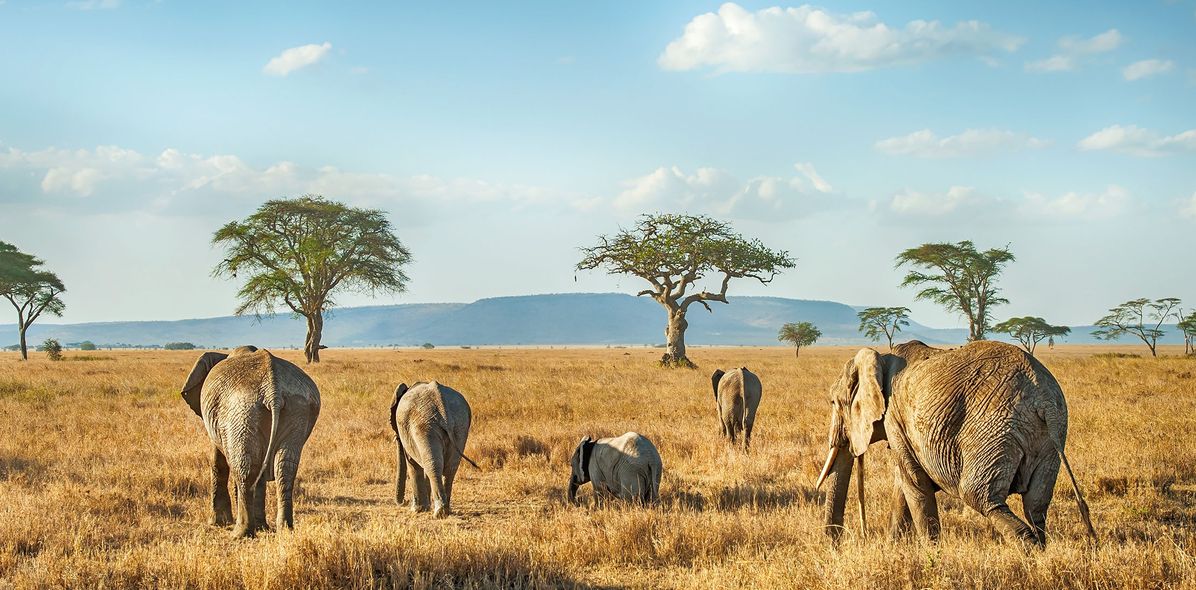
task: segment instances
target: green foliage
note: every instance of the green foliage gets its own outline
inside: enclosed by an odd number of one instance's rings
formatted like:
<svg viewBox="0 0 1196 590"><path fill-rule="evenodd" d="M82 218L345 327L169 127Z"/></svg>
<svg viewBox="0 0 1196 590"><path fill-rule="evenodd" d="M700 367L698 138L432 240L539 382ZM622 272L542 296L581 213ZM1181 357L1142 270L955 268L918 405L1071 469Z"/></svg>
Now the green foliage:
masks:
<svg viewBox="0 0 1196 590"><path fill-rule="evenodd" d="M24 335L29 327L45 312L60 318L66 306L60 297L65 290L65 286L55 273L43 269L44 261L20 251L13 245L0 241L0 295L9 301L18 312L18 330L20 337L22 358L27 358Z"/></svg>
<svg viewBox="0 0 1196 590"><path fill-rule="evenodd" d="M93 351L97 350L97 346L90 341L84 341L78 344L81 351Z"/></svg>
<svg viewBox="0 0 1196 590"><path fill-rule="evenodd" d="M55 339L50 338L45 340L37 349L46 353L49 360L54 361L59 361L63 360L62 349L63 351L61 344Z"/></svg>
<svg viewBox="0 0 1196 590"><path fill-rule="evenodd" d="M890 349L892 349L892 343L896 333L901 331L902 327L907 327L909 323L908 318L910 311L907 307L870 307L857 313L860 322L858 330L864 332L865 336L874 341L879 341L882 336L886 338Z"/></svg>
<svg viewBox="0 0 1196 590"><path fill-rule="evenodd" d="M421 348L429 350L435 348L435 345L429 342L426 342L421 345Z"/></svg>
<svg viewBox="0 0 1196 590"><path fill-rule="evenodd" d="M229 222L215 233L212 243L227 248L228 257L214 269L213 275L234 278L243 275L245 281L238 294L240 301L235 313L273 313L280 304L308 319L308 338L304 351L309 361L317 361L324 311L335 305L334 295L346 291L371 294L403 292L409 279L401 268L411 261L411 255L394 234L384 211L352 208L319 196L308 195L301 198L269 200L245 220Z"/></svg>
<svg viewBox="0 0 1196 590"><path fill-rule="evenodd" d="M1177 313L1180 320L1177 324L1177 328L1181 330L1185 339L1185 354L1190 355L1196 353L1196 346L1193 344L1196 343L1196 310L1193 310L1185 317Z"/></svg>
<svg viewBox="0 0 1196 590"><path fill-rule="evenodd" d="M1047 323L1043 318L1031 316L1010 318L992 327L994 332L1007 334L1017 340L1027 352L1033 355L1037 344L1044 339L1048 339L1048 344L1053 347L1055 338L1070 334L1070 328L1065 326L1054 326Z"/></svg>
<svg viewBox="0 0 1196 590"><path fill-rule="evenodd" d="M1181 301L1177 298L1165 298L1153 300L1145 297L1128 301L1110 309L1109 313L1094 323L1099 328L1091 333L1099 339L1114 340L1126 334L1135 335L1147 345L1153 356L1157 356L1157 340L1166 333L1160 328L1166 320L1177 315Z"/></svg>
<svg viewBox="0 0 1196 590"><path fill-rule="evenodd" d="M190 342L170 342L163 345L163 349L168 350L194 350L198 347L196 345Z"/></svg>
<svg viewBox="0 0 1196 590"><path fill-rule="evenodd" d="M792 344L799 352L801 347L814 344L822 334L820 330L813 324L809 322L798 322L796 323L787 323L782 326L778 334L778 340Z"/></svg>
<svg viewBox="0 0 1196 590"><path fill-rule="evenodd" d="M1016 259L1008 247L977 251L970 240L957 243L929 243L903 251L896 259L898 267L905 266L912 267L902 281L902 287L921 287L915 298L934 302L967 318L969 322L969 341L983 340L992 319L992 308L1008 303L995 284L1005 265Z"/></svg>

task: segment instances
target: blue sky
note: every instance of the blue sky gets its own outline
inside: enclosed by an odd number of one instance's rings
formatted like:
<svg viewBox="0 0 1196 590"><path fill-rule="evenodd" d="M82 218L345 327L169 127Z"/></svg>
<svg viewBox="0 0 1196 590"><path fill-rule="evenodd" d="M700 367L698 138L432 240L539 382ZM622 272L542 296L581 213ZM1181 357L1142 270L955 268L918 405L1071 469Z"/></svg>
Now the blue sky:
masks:
<svg viewBox="0 0 1196 590"><path fill-rule="evenodd" d="M386 211L415 258L409 292L393 298L341 297L340 304L467 301L487 296L566 291L638 291L635 279L572 271L578 248L649 211L688 211L725 217L740 230L797 256L800 264L770 285L733 284L732 293L835 300L858 305L908 305L924 324L956 326L959 319L913 299L891 264L898 251L927 241L972 239L982 247L1009 244L1019 259L1002 280L1010 303L997 316L1035 314L1057 323L1088 323L1128 298L1178 296L1196 304L1191 245L1196 216L1196 1L1121 3L755 3L417 4L199 3L114 1L40 3L6 0L0 11L0 239L43 257L68 285L66 321L187 318L231 313L237 285L208 276L221 254L208 245L213 230L271 198L308 192Z"/></svg>

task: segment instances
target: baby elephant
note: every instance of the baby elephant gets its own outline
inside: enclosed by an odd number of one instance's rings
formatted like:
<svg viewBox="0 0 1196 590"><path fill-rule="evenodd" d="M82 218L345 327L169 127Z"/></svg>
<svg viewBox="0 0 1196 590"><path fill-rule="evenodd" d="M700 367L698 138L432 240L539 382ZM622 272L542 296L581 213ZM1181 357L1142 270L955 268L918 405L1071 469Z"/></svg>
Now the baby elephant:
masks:
<svg viewBox="0 0 1196 590"><path fill-rule="evenodd" d="M582 439L571 458L572 474L568 489L568 501L576 504L576 492L580 485L592 481L596 497L603 499L609 497L648 504L658 502L662 467L660 455L651 441L635 432L630 432L618 437L593 440L588 436Z"/></svg>
<svg viewBox="0 0 1196 590"><path fill-rule="evenodd" d="M429 383L419 382L409 389L405 383L397 386L390 410L390 423L397 440L397 465L396 502L401 505L404 501L408 466L412 469L414 490L412 512L422 512L431 509L436 518L450 515L452 488L455 475L463 457L476 467L463 453L471 423L471 410L462 393L433 381Z"/></svg>
<svg viewBox="0 0 1196 590"><path fill-rule="evenodd" d="M744 447L749 448L755 418L762 394L762 388L759 378L745 367L741 367L728 371L716 370L711 376L722 433L734 444L739 431L743 432Z"/></svg>

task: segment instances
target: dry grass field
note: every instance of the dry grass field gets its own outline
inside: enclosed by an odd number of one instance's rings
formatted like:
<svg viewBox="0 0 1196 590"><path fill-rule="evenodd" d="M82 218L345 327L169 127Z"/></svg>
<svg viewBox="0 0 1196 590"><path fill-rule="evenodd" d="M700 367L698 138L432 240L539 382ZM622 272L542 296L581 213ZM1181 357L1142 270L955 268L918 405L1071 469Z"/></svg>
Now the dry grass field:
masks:
<svg viewBox="0 0 1196 590"><path fill-rule="evenodd" d="M325 362L308 369L323 393L323 412L302 457L293 532L269 532L247 541L229 539L229 530L208 526L208 442L201 423L176 393L199 352L67 352L67 360L19 362L13 353L0 354L0 587L374 588L378 587L953 588L1196 588L1196 444L1196 361L1167 348L1168 359L1097 356L1113 349L1142 355L1144 347L1099 348L1075 346L1040 355L1064 387L1070 408L1069 456L1091 505L1101 544L1089 546L1064 475L1055 489L1049 546L1038 552L1002 542L984 519L952 500L943 501L943 537L939 543L888 539L886 509L892 486L888 450L876 444L867 456L869 529L858 531L854 499L847 504L849 533L836 550L821 532L821 496L812 486L825 455L827 389L854 348L808 348L798 362L787 348L692 349L699 371L656 369L657 349L327 350ZM454 490L454 516L438 521L394 505L394 446L385 414L397 382L436 379L465 393L474 410L474 425L466 450L482 468L462 467ZM568 507L564 501L569 455L582 434L609 435L635 430L656 442L665 464L660 507ZM749 365L765 386L752 453L738 451L719 440L708 375L715 367ZM278 354L298 362L299 352L283 351ZM273 483L267 513L273 521Z"/></svg>

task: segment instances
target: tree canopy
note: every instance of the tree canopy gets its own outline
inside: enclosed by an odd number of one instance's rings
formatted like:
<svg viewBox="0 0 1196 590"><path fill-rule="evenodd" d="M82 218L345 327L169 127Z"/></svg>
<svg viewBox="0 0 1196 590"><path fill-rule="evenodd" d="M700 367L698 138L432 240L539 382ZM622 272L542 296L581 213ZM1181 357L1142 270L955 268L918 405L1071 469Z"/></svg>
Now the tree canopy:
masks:
<svg viewBox="0 0 1196 590"><path fill-rule="evenodd" d="M646 214L639 217L634 227L620 230L612 236L599 236L597 245L581 249L583 256L576 268L580 270L606 269L608 273L636 276L650 283L650 288L639 291L638 296L650 296L668 310L669 323L666 329L667 351L662 360L665 364L689 365L684 346L685 316L691 304L698 303L711 312L710 301L725 303L730 280L749 277L767 285L781 270L795 267L795 261L784 251L774 251L764 246L759 240L745 238L733 230L729 224L702 215L666 214ZM705 278L713 278L719 286L716 292L697 286Z"/></svg>
<svg viewBox="0 0 1196 590"><path fill-rule="evenodd" d="M886 338L890 351L893 346L893 338L904 327L909 325L908 317L911 310L905 307L869 307L857 313L860 322L858 330L864 332L865 336L874 341L879 341L882 336Z"/></svg>
<svg viewBox="0 0 1196 590"><path fill-rule="evenodd" d="M1188 313L1186 317L1182 317L1177 324L1177 328L1181 330L1184 336L1185 342L1185 355L1191 355L1196 353L1196 347L1194 347L1194 341L1196 341L1196 309Z"/></svg>
<svg viewBox="0 0 1196 590"><path fill-rule="evenodd" d="M792 344L795 348L795 356L799 356L801 347L814 344L822 334L820 330L813 324L809 322L798 322L796 323L787 323L782 326L778 334L778 340Z"/></svg>
<svg viewBox="0 0 1196 590"><path fill-rule="evenodd" d="M1070 328L1065 326L1055 326L1048 324L1042 317L1025 316L1010 318L992 327L992 331L1007 334L1017 340L1026 351L1033 356L1037 344L1044 339L1048 339L1049 345L1053 346L1055 338L1070 334Z"/></svg>
<svg viewBox="0 0 1196 590"><path fill-rule="evenodd" d="M305 356L309 362L318 362L324 312L335 305L334 297L339 292L397 293L405 290L408 278L401 268L411 260L411 254L394 234L383 211L353 208L315 195L307 195L300 198L269 200L245 220L229 222L215 233L212 243L227 248L228 257L214 269L213 275L234 278L243 275L245 281L238 293L240 301L235 313L273 313L280 304L307 319L308 327Z"/></svg>
<svg viewBox="0 0 1196 590"><path fill-rule="evenodd" d="M1095 325L1099 328L1091 333L1098 338L1106 340L1115 340L1126 334L1135 335L1147 345L1153 356L1157 357L1157 340L1166 333L1160 328L1166 320L1177 314L1181 301L1177 298L1165 298L1153 300L1145 297L1128 301L1110 309L1108 314L1096 321Z"/></svg>
<svg viewBox="0 0 1196 590"><path fill-rule="evenodd" d="M28 359L28 352L26 336L28 328L45 313L61 318L66 305L60 298L66 287L56 274L43 268L44 262L36 257L22 252L13 245L0 240L0 295L9 301L16 310L18 315L19 348L23 359Z"/></svg>
<svg viewBox="0 0 1196 590"><path fill-rule="evenodd" d="M995 284L1005 265L1016 259L1008 247L977 251L970 240L957 243L929 243L903 251L896 259L896 267L910 267L900 286L907 287L921 287L916 299L935 302L950 311L964 316L969 322L969 341L983 340L990 326L993 307L1008 303Z"/></svg>

